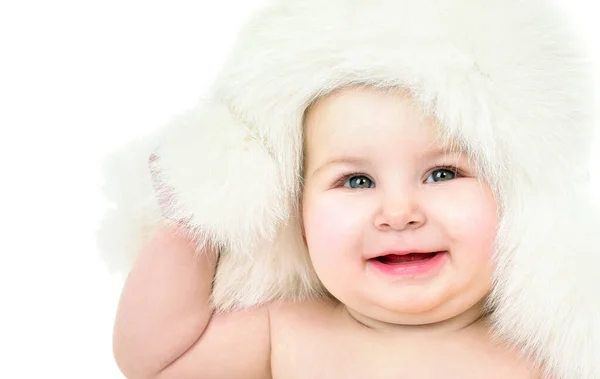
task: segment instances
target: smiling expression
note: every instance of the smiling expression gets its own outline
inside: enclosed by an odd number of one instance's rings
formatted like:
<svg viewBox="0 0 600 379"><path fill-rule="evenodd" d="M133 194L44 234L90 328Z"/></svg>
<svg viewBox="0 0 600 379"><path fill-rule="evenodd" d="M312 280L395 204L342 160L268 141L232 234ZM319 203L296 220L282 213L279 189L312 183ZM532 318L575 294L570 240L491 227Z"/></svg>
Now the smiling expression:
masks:
<svg viewBox="0 0 600 379"><path fill-rule="evenodd" d="M355 87L340 90L320 99L307 112L305 122L305 178L302 201L303 231L313 266L324 286L351 311L364 317L389 323L414 325L438 322L456 317L477 305L490 290L492 271L492 257L497 225L496 204L490 188L476 176L476 168L463 152L448 152L437 138L434 121L421 113L409 95L400 92L390 93L364 87ZM428 255L406 255L412 252L437 253ZM409 257L420 262L404 263Z"/></svg>

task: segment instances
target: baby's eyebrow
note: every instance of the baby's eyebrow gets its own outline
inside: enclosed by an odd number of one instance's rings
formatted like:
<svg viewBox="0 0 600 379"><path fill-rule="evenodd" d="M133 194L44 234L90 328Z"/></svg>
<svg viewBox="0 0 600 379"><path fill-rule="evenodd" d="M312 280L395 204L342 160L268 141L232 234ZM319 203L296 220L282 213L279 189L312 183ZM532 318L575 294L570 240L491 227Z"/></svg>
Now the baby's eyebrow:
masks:
<svg viewBox="0 0 600 379"><path fill-rule="evenodd" d="M337 156L339 157L334 157L328 160L310 173L310 175L313 175L327 167L338 164L362 165L366 164L367 160L366 159L354 156Z"/></svg>
<svg viewBox="0 0 600 379"><path fill-rule="evenodd" d="M427 150L422 154L422 158L427 159L434 159L442 157L446 157L459 158L464 154L462 151L453 149L443 148L438 148L436 149Z"/></svg>
<svg viewBox="0 0 600 379"><path fill-rule="evenodd" d="M342 156L340 157L335 157L329 160L322 165L320 166L322 167L333 164L364 164L366 161L366 159L354 156Z"/></svg>

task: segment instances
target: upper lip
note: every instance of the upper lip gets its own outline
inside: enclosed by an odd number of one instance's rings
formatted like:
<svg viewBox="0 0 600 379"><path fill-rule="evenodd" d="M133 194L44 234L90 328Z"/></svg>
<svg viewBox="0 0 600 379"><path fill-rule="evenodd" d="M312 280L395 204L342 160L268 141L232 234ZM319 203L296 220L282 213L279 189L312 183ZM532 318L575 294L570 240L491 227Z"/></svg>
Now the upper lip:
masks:
<svg viewBox="0 0 600 379"><path fill-rule="evenodd" d="M388 250L369 257L368 259L372 259L388 255L407 255L413 253L431 253L443 251L444 250L434 250L436 249L430 250L413 249L409 250Z"/></svg>

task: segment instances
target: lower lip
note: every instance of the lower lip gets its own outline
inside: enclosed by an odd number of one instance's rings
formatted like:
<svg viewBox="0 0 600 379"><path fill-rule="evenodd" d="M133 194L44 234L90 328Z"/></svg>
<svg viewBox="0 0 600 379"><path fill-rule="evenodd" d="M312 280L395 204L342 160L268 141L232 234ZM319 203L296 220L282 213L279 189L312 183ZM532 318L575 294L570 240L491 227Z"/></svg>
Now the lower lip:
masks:
<svg viewBox="0 0 600 379"><path fill-rule="evenodd" d="M385 264L376 259L371 259L367 261L372 267L378 271L388 275L402 277L417 277L434 274L443 266L447 258L447 252L439 252L431 258L426 260L410 262L398 264Z"/></svg>

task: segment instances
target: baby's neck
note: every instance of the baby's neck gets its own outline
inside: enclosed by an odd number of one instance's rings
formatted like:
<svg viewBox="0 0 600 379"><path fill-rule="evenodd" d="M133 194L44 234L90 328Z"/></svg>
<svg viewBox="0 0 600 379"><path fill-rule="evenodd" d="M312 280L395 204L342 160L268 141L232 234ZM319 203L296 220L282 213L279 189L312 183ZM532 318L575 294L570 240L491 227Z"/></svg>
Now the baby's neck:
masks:
<svg viewBox="0 0 600 379"><path fill-rule="evenodd" d="M344 304L340 304L341 310L346 313L350 320L374 331L379 331L389 333L404 333L429 336L436 335L444 335L462 332L476 328L480 328L485 326L487 318L482 304L478 304L465 312L455 317L442 321L433 323L412 325L390 323L370 318L351 309L347 308Z"/></svg>

